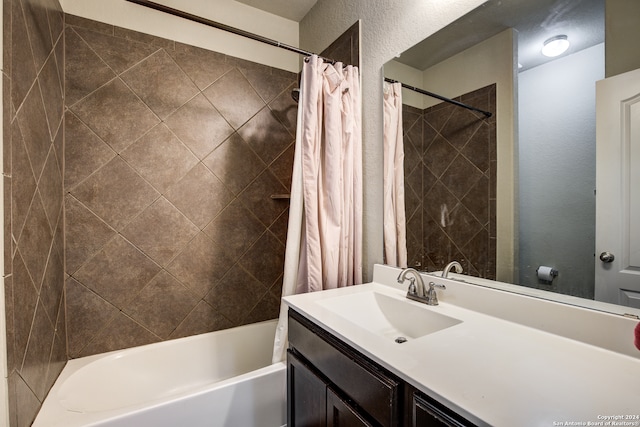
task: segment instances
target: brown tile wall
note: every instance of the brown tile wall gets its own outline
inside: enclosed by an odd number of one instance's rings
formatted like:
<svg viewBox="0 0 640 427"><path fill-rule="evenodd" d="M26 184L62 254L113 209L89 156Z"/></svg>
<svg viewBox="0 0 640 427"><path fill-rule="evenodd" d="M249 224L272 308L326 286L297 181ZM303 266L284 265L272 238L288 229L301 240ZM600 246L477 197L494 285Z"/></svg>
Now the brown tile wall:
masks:
<svg viewBox="0 0 640 427"><path fill-rule="evenodd" d="M407 224L408 265L429 271L440 270L450 261L459 260L467 274L495 280L496 240L496 147L495 84L464 95L455 99L495 114L487 120L482 114L444 103L422 110L404 105L403 115L405 158L405 199Z"/></svg>
<svg viewBox="0 0 640 427"><path fill-rule="evenodd" d="M69 357L76 357L221 329L278 317L287 223L288 200L272 200L269 195L289 193L297 106L289 96L298 78L295 74L174 42L66 15L66 168L64 178L66 217L66 256Z"/></svg>
<svg viewBox="0 0 640 427"><path fill-rule="evenodd" d="M63 235L63 105L64 17L58 0L3 0L4 46L3 92L4 226L5 275L4 280L7 329L10 420L10 426L27 426L31 424L44 398L66 362L66 342L64 300Z"/></svg>

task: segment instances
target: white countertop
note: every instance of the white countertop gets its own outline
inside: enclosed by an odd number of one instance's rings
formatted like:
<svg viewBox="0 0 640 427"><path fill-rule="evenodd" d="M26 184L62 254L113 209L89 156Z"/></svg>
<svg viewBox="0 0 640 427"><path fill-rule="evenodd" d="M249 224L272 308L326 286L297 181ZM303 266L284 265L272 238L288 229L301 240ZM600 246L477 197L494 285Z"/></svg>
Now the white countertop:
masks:
<svg viewBox="0 0 640 427"><path fill-rule="evenodd" d="M460 320L459 324L401 344L368 331L327 309L322 301L341 295L374 291L394 298L405 299L406 288L373 282L368 284L320 292L284 297L288 305L409 383L479 425L500 426L619 425L640 426L640 376L640 359L448 303L446 290L442 293L440 305L432 307L416 302L409 302ZM606 423L619 416L615 422L625 422L629 424Z"/></svg>

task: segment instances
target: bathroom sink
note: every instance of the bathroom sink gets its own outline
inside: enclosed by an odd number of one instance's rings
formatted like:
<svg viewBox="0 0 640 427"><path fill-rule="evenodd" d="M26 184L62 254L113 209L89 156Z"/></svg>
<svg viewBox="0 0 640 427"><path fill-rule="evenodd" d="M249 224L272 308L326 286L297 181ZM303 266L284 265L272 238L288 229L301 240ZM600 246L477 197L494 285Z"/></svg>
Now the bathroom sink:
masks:
<svg viewBox="0 0 640 427"><path fill-rule="evenodd" d="M416 303L403 299L396 298L373 291L365 292L339 296L318 301L319 305L348 321L374 334L395 340L401 337L407 340L415 339L442 330L460 323L462 321L437 312L438 307L423 307Z"/></svg>

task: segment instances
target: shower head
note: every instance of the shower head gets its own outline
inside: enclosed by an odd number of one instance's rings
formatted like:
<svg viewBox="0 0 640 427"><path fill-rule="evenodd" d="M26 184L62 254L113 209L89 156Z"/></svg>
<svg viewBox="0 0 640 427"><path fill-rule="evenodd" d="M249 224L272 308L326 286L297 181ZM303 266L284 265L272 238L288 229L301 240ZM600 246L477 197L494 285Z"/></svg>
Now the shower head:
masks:
<svg viewBox="0 0 640 427"><path fill-rule="evenodd" d="M294 88L291 93L291 95L294 101L297 103L299 102L300 93L300 89L298 88Z"/></svg>

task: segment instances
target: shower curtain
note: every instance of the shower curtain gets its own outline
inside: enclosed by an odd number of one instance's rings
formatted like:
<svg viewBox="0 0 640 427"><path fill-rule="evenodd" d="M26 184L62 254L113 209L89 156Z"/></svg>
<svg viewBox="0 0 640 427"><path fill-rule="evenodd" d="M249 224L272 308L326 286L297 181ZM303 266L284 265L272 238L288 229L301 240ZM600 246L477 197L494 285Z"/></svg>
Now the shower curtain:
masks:
<svg viewBox="0 0 640 427"><path fill-rule="evenodd" d="M302 73L297 126L282 296L352 285L362 283L362 167L361 100L358 68L351 66L343 67L341 63L333 64L324 63L322 59L314 55L305 60ZM280 317L275 338L273 356L274 363L285 359L287 338L287 304L281 303Z"/></svg>
<svg viewBox="0 0 640 427"><path fill-rule="evenodd" d="M384 113L384 129L383 206L384 210L383 223L385 264L405 268L407 264L406 231L404 187L404 159L402 113L402 103L401 84L384 82Z"/></svg>

